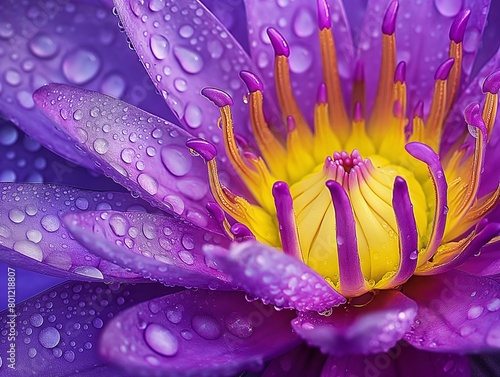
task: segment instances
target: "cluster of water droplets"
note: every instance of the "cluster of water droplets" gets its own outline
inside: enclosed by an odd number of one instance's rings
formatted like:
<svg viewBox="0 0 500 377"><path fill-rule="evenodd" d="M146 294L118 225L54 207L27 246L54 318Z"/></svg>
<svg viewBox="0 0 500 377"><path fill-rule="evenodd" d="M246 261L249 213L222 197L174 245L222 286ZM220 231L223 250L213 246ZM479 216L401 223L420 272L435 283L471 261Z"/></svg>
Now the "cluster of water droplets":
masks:
<svg viewBox="0 0 500 377"><path fill-rule="evenodd" d="M127 273L119 267L101 259L91 254L73 239L63 223L62 216L66 213L77 213L89 210L109 210L138 211L153 210L149 205L124 193L102 193L79 190L62 186L45 185L13 184L2 183L0 187L0 245L10 250L12 254L5 250L5 258L24 256L23 263L28 267L35 261L41 262L46 265L47 273L65 278L78 279L130 278L135 279L136 275Z"/></svg>

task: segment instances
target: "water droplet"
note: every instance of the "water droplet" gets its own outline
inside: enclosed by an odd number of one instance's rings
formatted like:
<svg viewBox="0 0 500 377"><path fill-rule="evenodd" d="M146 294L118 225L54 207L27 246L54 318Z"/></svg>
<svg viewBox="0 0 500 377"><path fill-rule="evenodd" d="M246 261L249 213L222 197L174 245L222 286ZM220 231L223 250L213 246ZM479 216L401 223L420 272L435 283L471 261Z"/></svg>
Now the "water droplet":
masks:
<svg viewBox="0 0 500 377"><path fill-rule="evenodd" d="M56 232L60 227L60 221L58 217L54 215L45 215L41 220L41 224L44 229L49 232Z"/></svg>
<svg viewBox="0 0 500 377"><path fill-rule="evenodd" d="M181 93L186 91L187 89L187 84L186 80L179 78L178 78L174 80L174 87L175 87L177 91L181 92Z"/></svg>
<svg viewBox="0 0 500 377"><path fill-rule="evenodd" d="M189 38L194 34L194 30L192 26L190 25L184 25L179 28L179 35L184 38Z"/></svg>
<svg viewBox="0 0 500 377"><path fill-rule="evenodd" d="M75 358L75 354L74 352L70 350L71 351L65 351L63 355L64 359L69 362L73 362Z"/></svg>
<svg viewBox="0 0 500 377"><path fill-rule="evenodd" d="M32 53L36 56L40 58L45 58L45 59L54 57L58 53L59 47L50 36L45 34L41 33L31 39L29 43L29 48Z"/></svg>
<svg viewBox="0 0 500 377"><path fill-rule="evenodd" d="M52 327L49 327L42 329L40 333L38 338L41 345L46 348L53 348L59 343L60 339L60 334L56 328Z"/></svg>
<svg viewBox="0 0 500 377"><path fill-rule="evenodd" d="M460 11L463 5L463 0L434 0L434 2L435 6L439 13L446 17L453 17L457 15Z"/></svg>
<svg viewBox="0 0 500 377"><path fill-rule="evenodd" d="M149 5L150 10L155 12L159 11L163 9L165 5L164 0L150 0Z"/></svg>
<svg viewBox="0 0 500 377"><path fill-rule="evenodd" d="M495 323L489 331L486 338L486 343L491 346L496 348L500 347L500 325L496 324Z"/></svg>
<svg viewBox="0 0 500 377"><path fill-rule="evenodd" d="M13 126L9 124L4 124L0 129L0 145L9 146L14 145L18 138L18 133L17 129Z"/></svg>
<svg viewBox="0 0 500 377"><path fill-rule="evenodd" d="M188 330L182 330L181 333L181 337L186 340L191 340L193 336L191 332Z"/></svg>
<svg viewBox="0 0 500 377"><path fill-rule="evenodd" d="M307 49L300 46L295 46L293 52L290 56L289 62L291 71L295 73L302 73L307 71L311 67L313 59L311 53Z"/></svg>
<svg viewBox="0 0 500 377"><path fill-rule="evenodd" d="M15 208L14 208L9 211L9 219L13 222L17 224L22 223L25 219L25 212L19 209Z"/></svg>
<svg viewBox="0 0 500 377"><path fill-rule="evenodd" d="M221 328L219 324L216 319L212 316L208 314L202 314L196 315L192 318L191 324L194 331L200 336L206 339L210 340L214 340L219 338L222 334Z"/></svg>
<svg viewBox="0 0 500 377"><path fill-rule="evenodd" d="M194 259L191 253L190 253L186 250L182 250L178 252L178 255L181 260L182 261L186 264L188 265L192 265L194 263Z"/></svg>
<svg viewBox="0 0 500 377"><path fill-rule="evenodd" d="M98 138L94 140L93 146L96 153L103 155L104 154L108 151L109 147L109 144L107 140L102 138Z"/></svg>
<svg viewBox="0 0 500 377"><path fill-rule="evenodd" d="M410 254L409 257L412 261L413 260L417 259L418 255L418 251L417 250L413 250Z"/></svg>
<svg viewBox="0 0 500 377"><path fill-rule="evenodd" d="M125 217L121 215L115 214L110 217L109 222L111 228L115 234L116 235L120 237L126 235L129 227L129 223Z"/></svg>
<svg viewBox="0 0 500 377"><path fill-rule="evenodd" d="M28 356L31 358L34 358L37 354L37 350L34 348L29 348L28 352Z"/></svg>
<svg viewBox="0 0 500 377"><path fill-rule="evenodd" d="M203 66L203 60L199 54L183 47L176 46L174 49L174 55L181 66L187 73L194 74L198 73L202 70Z"/></svg>
<svg viewBox="0 0 500 377"><path fill-rule="evenodd" d="M153 34L152 36L151 34L150 44L151 50L153 54L157 59L161 60L165 59L168 55L169 49L169 44L167 40L163 36L155 34Z"/></svg>
<svg viewBox="0 0 500 377"><path fill-rule="evenodd" d="M183 235L181 242L184 248L188 250L190 250L194 249L195 246L194 241L192 236L188 235Z"/></svg>
<svg viewBox="0 0 500 377"><path fill-rule="evenodd" d="M82 197L80 197L76 199L75 204L78 209L83 210L87 210L89 207L89 203L87 199Z"/></svg>
<svg viewBox="0 0 500 377"><path fill-rule="evenodd" d="M179 346L178 340L176 336L169 330L163 326L158 324L149 324L146 329L144 337L148 345L151 349L164 356L173 356L178 352Z"/></svg>
<svg viewBox="0 0 500 377"><path fill-rule="evenodd" d="M157 230L155 225L151 223L145 222L144 224L143 222L142 230L145 237L150 240L154 239L156 235L156 232Z"/></svg>
<svg viewBox="0 0 500 377"><path fill-rule="evenodd" d="M228 316L225 321L226 329L232 334L240 338L247 338L251 336L253 332L253 327L251 321L247 318L242 317L240 313L236 312L231 312Z"/></svg>
<svg viewBox="0 0 500 377"><path fill-rule="evenodd" d="M97 317L92 321L93 326L97 329L101 329L103 326L104 325L102 319L101 319Z"/></svg>
<svg viewBox="0 0 500 377"><path fill-rule="evenodd" d="M192 158L187 148L182 147L177 145L171 145L164 147L161 151L161 158L164 165L173 175L178 176L183 176L187 174L190 170L192 166Z"/></svg>
<svg viewBox="0 0 500 377"><path fill-rule="evenodd" d="M172 323L175 324L179 323L182 319L182 313L178 310L168 310L166 314L167 319Z"/></svg>
<svg viewBox="0 0 500 377"><path fill-rule="evenodd" d="M196 105L193 103L189 102L186 104L185 113L185 118L184 118L188 126L194 129L199 127L201 125L202 121L202 112L200 108Z"/></svg>
<svg viewBox="0 0 500 377"><path fill-rule="evenodd" d="M41 326L43 323L43 318L39 313L35 313L30 317L30 321L31 325L37 328Z"/></svg>
<svg viewBox="0 0 500 377"><path fill-rule="evenodd" d="M223 45L216 39L211 40L207 41L207 49L213 59L219 59L222 55L224 51Z"/></svg>
<svg viewBox="0 0 500 377"><path fill-rule="evenodd" d="M34 106L34 102L32 96L32 94L26 91L19 91L16 96L18 101L21 106L27 109L32 109Z"/></svg>
<svg viewBox="0 0 500 377"><path fill-rule="evenodd" d="M492 312L497 311L499 308L500 310L500 300L499 298L495 298L487 305L487 309Z"/></svg>
<svg viewBox="0 0 500 377"><path fill-rule="evenodd" d="M33 229L28 231L27 231L26 235L28 240L36 244L37 243L39 243L42 239L42 234L39 230Z"/></svg>
<svg viewBox="0 0 500 377"><path fill-rule="evenodd" d="M469 319L475 319L479 317L483 312L484 308L480 306L473 306L475 307L471 307L468 311L468 313L467 315Z"/></svg>
<svg viewBox="0 0 500 377"><path fill-rule="evenodd" d="M62 69L65 76L69 81L75 84L83 84L88 82L96 76L100 68L101 63L99 57L94 53L86 49L77 49L66 56L64 60L63 59Z"/></svg>
<svg viewBox="0 0 500 377"><path fill-rule="evenodd" d="M4 77L6 82L12 86L18 86L21 82L22 78L20 73L16 70L12 69L9 69L5 72Z"/></svg>
<svg viewBox="0 0 500 377"><path fill-rule="evenodd" d="M293 22L293 30L295 34L299 37L307 37L311 36L314 32L317 24L314 17L307 8L303 7L298 9L295 14ZM295 52L295 46L294 49Z"/></svg>
<svg viewBox="0 0 500 377"><path fill-rule="evenodd" d="M472 27L467 29L467 31L464 36L463 47L463 48L465 52L474 53L477 49L478 47L481 43L481 31L474 27Z"/></svg>
<svg viewBox="0 0 500 377"><path fill-rule="evenodd" d="M2 21L0 23L0 38L8 39L14 35L14 30L11 23L10 23Z"/></svg>
<svg viewBox="0 0 500 377"><path fill-rule="evenodd" d="M140 174L137 179L138 182L141 187L151 195L155 195L158 191L158 183L155 178L152 177L147 174Z"/></svg>
<svg viewBox="0 0 500 377"><path fill-rule="evenodd" d="M104 277L101 271L95 267L91 266L79 266L73 270L73 272L79 275L85 276L97 279L104 279Z"/></svg>
<svg viewBox="0 0 500 377"><path fill-rule="evenodd" d="M126 86L126 80L120 75L115 73L107 76L102 82L100 88L103 93L116 98L121 98L125 92Z"/></svg>
<svg viewBox="0 0 500 377"><path fill-rule="evenodd" d="M129 148L124 148L126 149L122 150L121 155L122 160L126 163L132 163L134 159L135 155L135 151L133 149Z"/></svg>

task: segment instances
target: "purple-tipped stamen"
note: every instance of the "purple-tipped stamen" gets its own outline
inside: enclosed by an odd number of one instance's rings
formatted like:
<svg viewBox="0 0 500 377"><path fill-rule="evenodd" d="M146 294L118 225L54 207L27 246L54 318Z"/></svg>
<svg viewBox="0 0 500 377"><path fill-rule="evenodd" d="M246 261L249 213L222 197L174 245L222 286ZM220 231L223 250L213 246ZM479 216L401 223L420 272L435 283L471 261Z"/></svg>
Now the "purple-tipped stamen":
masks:
<svg viewBox="0 0 500 377"><path fill-rule="evenodd" d="M217 150L215 146L209 142L205 140L200 138L201 139L191 139L186 142L186 146L191 149L192 149L196 152L207 161L209 161L215 158L217 154Z"/></svg>
<svg viewBox="0 0 500 377"><path fill-rule="evenodd" d="M329 180L326 185L330 192L332 198L336 221L336 237L338 250L339 276L341 291L345 296L356 295L363 290L365 283L361 267L357 244L357 240L354 216L351 204L348 195L342 186L337 181Z"/></svg>
<svg viewBox="0 0 500 377"><path fill-rule="evenodd" d="M466 28L471 12L468 8L460 12L456 17L453 22L449 34L449 38L456 43L460 43L463 41Z"/></svg>
<svg viewBox="0 0 500 377"><path fill-rule="evenodd" d="M320 30L327 29L331 28L331 19L329 5L327 1L325 0L318 0L317 2L318 20L318 25L320 29Z"/></svg>
<svg viewBox="0 0 500 377"><path fill-rule="evenodd" d="M287 254L295 257L302 261L300 245L298 239L297 229L293 207L293 200L288 186L285 182L279 181L274 183L272 190L272 196L273 194L276 210L276 214L279 226L279 229L283 251Z"/></svg>
<svg viewBox="0 0 500 377"><path fill-rule="evenodd" d="M206 87L201 90L201 94L204 96L216 105L216 106L221 107L228 106L232 106L234 103L230 95L225 92L221 90L216 88Z"/></svg>
<svg viewBox="0 0 500 377"><path fill-rule="evenodd" d="M484 93L498 94L500 90L500 70L497 70L487 76L483 83L482 89Z"/></svg>
<svg viewBox="0 0 500 377"><path fill-rule="evenodd" d="M439 155L436 154L431 147L419 142L412 142L405 145L406 150L415 158L425 163L427 166L433 182L436 199L434 215L434 222L425 253L424 259L427 260L433 256L441 244L445 228L448 210L447 203L447 190L448 186L442 165L441 166Z"/></svg>
<svg viewBox="0 0 500 377"><path fill-rule="evenodd" d="M236 243L237 242L242 242L246 241L255 240L255 236L254 235L247 226L241 223L236 223L231 226L230 230L233 235L234 235Z"/></svg>
<svg viewBox="0 0 500 377"><path fill-rule="evenodd" d="M395 178L393 193L392 204L394 210L398 228L400 255L400 264L398 272L393 278L391 282L394 286L400 285L407 281L414 273L417 266L418 256L418 236L415 218L412 205L410 198L407 184L405 180L399 176Z"/></svg>
<svg viewBox="0 0 500 377"><path fill-rule="evenodd" d="M444 62L440 65L436 71L434 79L437 80L447 80L448 78L455 61L453 58L449 58Z"/></svg>
<svg viewBox="0 0 500 377"><path fill-rule="evenodd" d="M327 89L325 84L323 83L321 83L318 89L316 102L319 104L327 104Z"/></svg>
<svg viewBox="0 0 500 377"><path fill-rule="evenodd" d="M289 57L290 51L288 44L282 34L280 33L275 29L271 27L267 29L267 33L270 39L272 45L275 52L275 55Z"/></svg>
<svg viewBox="0 0 500 377"><path fill-rule="evenodd" d="M482 117L481 111L481 107L479 103L471 103L465 108L464 113L464 117L466 122L469 126L477 128L482 134L483 138L487 137L487 132L486 125ZM477 134L472 136L477 138Z"/></svg>
<svg viewBox="0 0 500 377"><path fill-rule="evenodd" d="M388 7L384 16L382 28L382 32L386 35L391 35L395 33L397 15L399 7L399 2L396 0L390 3Z"/></svg>
<svg viewBox="0 0 500 377"><path fill-rule="evenodd" d="M405 82L406 74L406 62L404 61L400 61L402 62L399 62L396 68L394 78L394 82L396 83L398 82L403 83Z"/></svg>
<svg viewBox="0 0 500 377"><path fill-rule="evenodd" d="M263 86L261 81L256 75L251 72L242 70L240 73L240 77L244 82L248 89L251 93L258 91L262 91L263 90Z"/></svg>

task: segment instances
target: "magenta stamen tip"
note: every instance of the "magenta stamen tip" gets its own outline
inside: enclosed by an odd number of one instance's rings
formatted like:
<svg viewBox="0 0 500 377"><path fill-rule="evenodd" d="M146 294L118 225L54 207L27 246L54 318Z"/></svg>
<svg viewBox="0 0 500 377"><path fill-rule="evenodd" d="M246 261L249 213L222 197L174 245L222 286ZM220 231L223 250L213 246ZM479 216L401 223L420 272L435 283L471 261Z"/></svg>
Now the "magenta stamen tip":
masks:
<svg viewBox="0 0 500 377"><path fill-rule="evenodd" d="M212 102L218 107L231 106L234 104L232 98L225 92L219 89L208 87L201 89L201 94L211 101Z"/></svg>
<svg viewBox="0 0 500 377"><path fill-rule="evenodd" d="M223 210L220 207L216 202L208 202L206 206L207 210L218 223L222 223L224 221L225 217Z"/></svg>
<svg viewBox="0 0 500 377"><path fill-rule="evenodd" d="M466 122L470 125L477 126L479 122L479 118L481 118L480 111L480 104L476 102L470 104L465 108L464 113L464 117Z"/></svg>
<svg viewBox="0 0 500 377"><path fill-rule="evenodd" d="M423 101L419 101L416 105L414 109L413 114L414 117L418 117L421 119L423 119L424 113L424 105Z"/></svg>
<svg viewBox="0 0 500 377"><path fill-rule="evenodd" d="M296 126L295 121L293 117L294 116L287 116L287 129L289 133L293 132L295 130Z"/></svg>
<svg viewBox="0 0 500 377"><path fill-rule="evenodd" d="M283 199L284 196L288 197L289 196L290 196L288 184L282 181L278 181L273 184L272 190L272 194L276 201L277 200Z"/></svg>
<svg viewBox="0 0 500 377"><path fill-rule="evenodd" d="M497 94L500 90L500 70L498 70L493 72L484 80L482 88L484 93L488 92L492 94Z"/></svg>
<svg viewBox="0 0 500 377"><path fill-rule="evenodd" d="M271 27L267 29L267 33L270 39L272 45L275 52L275 55L289 57L290 53L290 50L288 44L283 36L275 29Z"/></svg>
<svg viewBox="0 0 500 377"><path fill-rule="evenodd" d="M354 76L354 80L357 82L361 82L364 81L364 66L362 61L360 60L359 59L356 63Z"/></svg>
<svg viewBox="0 0 500 377"><path fill-rule="evenodd" d="M317 96L317 103L320 104L326 104L327 102L327 89L325 84L323 83L321 83L318 89Z"/></svg>
<svg viewBox="0 0 500 377"><path fill-rule="evenodd" d="M318 18L318 25L320 29L320 30L327 29L331 28L331 19L329 6L327 1L325 0L318 0L317 2Z"/></svg>
<svg viewBox="0 0 500 377"><path fill-rule="evenodd" d="M404 83L406 75L406 62L404 61L402 61L398 63L398 64L395 71L394 82L397 83L397 82Z"/></svg>
<svg viewBox="0 0 500 377"><path fill-rule="evenodd" d="M251 93L258 91L262 91L263 90L263 86L261 81L260 80L256 75L251 72L242 70L240 73L240 76Z"/></svg>
<svg viewBox="0 0 500 377"><path fill-rule="evenodd" d="M437 80L447 80L455 61L453 58L449 58L444 62L440 65L436 71L434 79Z"/></svg>
<svg viewBox="0 0 500 377"><path fill-rule="evenodd" d="M362 109L361 103L360 102L356 102L355 104L354 113L354 121L359 122L363 120L364 119Z"/></svg>
<svg viewBox="0 0 500 377"><path fill-rule="evenodd" d="M255 239L255 237L248 227L245 225L241 223L236 223L232 225L230 229L231 233L235 236L235 241L240 242Z"/></svg>
<svg viewBox="0 0 500 377"><path fill-rule="evenodd" d="M471 13L470 9L465 9L458 14L454 20L450 29L449 35L449 39L457 43L461 43L463 41L466 27Z"/></svg>
<svg viewBox="0 0 500 377"><path fill-rule="evenodd" d="M186 142L186 146L191 149L195 151L202 157L207 161L209 161L215 158L217 154L217 150L215 146L211 143L206 140L199 138L191 139Z"/></svg>
<svg viewBox="0 0 500 377"><path fill-rule="evenodd" d="M387 35L391 35L395 33L397 15L399 6L399 2L396 0L390 3L388 7L384 16L382 28L382 32Z"/></svg>

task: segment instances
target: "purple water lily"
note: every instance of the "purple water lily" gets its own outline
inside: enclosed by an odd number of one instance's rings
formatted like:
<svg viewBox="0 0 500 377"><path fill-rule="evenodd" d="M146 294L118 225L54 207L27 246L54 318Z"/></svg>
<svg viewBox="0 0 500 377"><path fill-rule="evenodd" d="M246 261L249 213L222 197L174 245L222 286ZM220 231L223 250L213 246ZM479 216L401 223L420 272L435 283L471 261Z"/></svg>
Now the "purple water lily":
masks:
<svg viewBox="0 0 500 377"><path fill-rule="evenodd" d="M263 376L470 376L468 354L497 351L500 346L499 236L498 205L500 198L496 117L500 84L500 54L496 54L474 78L471 74L490 3L486 0L435 1L369 0L355 50L344 6L341 1L246 1L250 57L217 18L196 0L167 2L160 0L115 0L113 13L92 2L61 1L42 6L26 1L26 13L19 12L15 0L1 6L0 38L4 39L0 111L34 139L62 157L53 173L68 184L1 183L0 262L71 280L2 313L0 371L20 375L230 376L244 371L263 370ZM141 69L129 50L118 42L116 22L125 33L160 96L134 71ZM183 127L167 122L160 101L162 96ZM2 168L3 180L16 181L18 170ZM24 149L36 153L40 145L26 138ZM18 132L11 126L3 127L2 141ZM42 177L31 174L26 181L41 181ZM4 163L21 159L15 154ZM36 167L40 158L28 160Z"/></svg>

